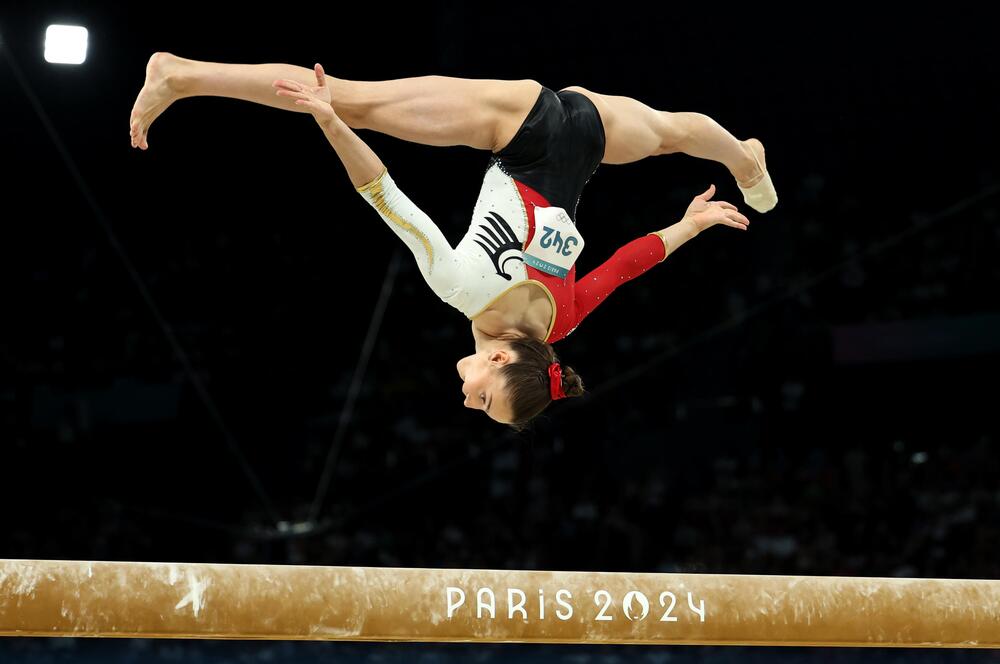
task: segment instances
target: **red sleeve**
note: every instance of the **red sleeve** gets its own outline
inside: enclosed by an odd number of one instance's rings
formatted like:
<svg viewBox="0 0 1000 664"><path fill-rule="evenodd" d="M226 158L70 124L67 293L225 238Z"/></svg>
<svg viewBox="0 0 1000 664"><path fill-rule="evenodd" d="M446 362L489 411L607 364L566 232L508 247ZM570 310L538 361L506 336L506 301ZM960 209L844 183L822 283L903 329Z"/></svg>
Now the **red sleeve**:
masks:
<svg viewBox="0 0 1000 664"><path fill-rule="evenodd" d="M612 257L582 278L577 278L575 286L575 306L576 320L570 328L574 328L614 291L617 287L638 276L665 259L666 253L664 242L659 235L651 233L630 242L617 250Z"/></svg>

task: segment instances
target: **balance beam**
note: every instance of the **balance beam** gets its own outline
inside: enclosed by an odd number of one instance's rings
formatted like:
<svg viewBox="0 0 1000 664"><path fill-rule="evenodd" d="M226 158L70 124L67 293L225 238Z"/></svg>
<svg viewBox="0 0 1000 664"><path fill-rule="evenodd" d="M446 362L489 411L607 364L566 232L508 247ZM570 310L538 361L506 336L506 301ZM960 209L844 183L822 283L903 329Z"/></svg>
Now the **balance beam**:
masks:
<svg viewBox="0 0 1000 664"><path fill-rule="evenodd" d="M494 642L980 648L1000 648L1000 580L985 580L485 570L0 560L0 636L35 636L449 642Z"/></svg>

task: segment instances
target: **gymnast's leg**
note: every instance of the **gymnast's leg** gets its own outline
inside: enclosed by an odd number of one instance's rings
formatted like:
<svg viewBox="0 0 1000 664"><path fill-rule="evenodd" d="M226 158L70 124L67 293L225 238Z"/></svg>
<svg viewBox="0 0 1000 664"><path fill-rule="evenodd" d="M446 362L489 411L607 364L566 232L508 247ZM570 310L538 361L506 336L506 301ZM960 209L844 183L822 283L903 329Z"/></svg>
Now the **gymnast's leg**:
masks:
<svg viewBox="0 0 1000 664"><path fill-rule="evenodd" d="M425 76L386 81L351 81L327 75L327 84L331 90L335 111L352 128L373 130L409 141L436 146L463 145L497 152L511 140L537 99L542 86L531 80L510 81L490 79L466 79L438 76ZM286 96L277 96L273 84L276 79L292 79L307 85L316 85L313 69L286 64L229 64L189 60L166 53L155 53L147 64L145 83L134 105L130 119L130 135L133 147L148 148L147 133L150 125L166 108L179 99L198 96L216 96L244 100L294 112L307 112Z"/></svg>
<svg viewBox="0 0 1000 664"><path fill-rule="evenodd" d="M602 163L621 164L633 162L652 156L679 152L700 158L716 161L726 166L742 189L753 187L764 179L766 169L763 147L759 140L752 138L740 141L714 120L704 114L689 112L670 112L656 110L632 98L599 94L577 86L564 89L583 94L593 101L601 115L606 135L606 149Z"/></svg>

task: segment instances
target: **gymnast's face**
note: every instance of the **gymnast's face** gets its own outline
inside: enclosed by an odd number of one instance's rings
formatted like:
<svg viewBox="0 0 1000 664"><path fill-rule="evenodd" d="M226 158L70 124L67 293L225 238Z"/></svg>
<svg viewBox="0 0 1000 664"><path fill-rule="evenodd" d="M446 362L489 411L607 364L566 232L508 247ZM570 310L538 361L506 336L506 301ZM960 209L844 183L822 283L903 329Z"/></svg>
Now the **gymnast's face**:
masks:
<svg viewBox="0 0 1000 664"><path fill-rule="evenodd" d="M511 423L512 413L504 380L500 375L501 368L509 362L513 361L513 353L507 349L493 347L465 357L458 361L457 368L460 377L463 381L462 391L465 396L464 403L466 407L484 411L490 418L502 423Z"/></svg>

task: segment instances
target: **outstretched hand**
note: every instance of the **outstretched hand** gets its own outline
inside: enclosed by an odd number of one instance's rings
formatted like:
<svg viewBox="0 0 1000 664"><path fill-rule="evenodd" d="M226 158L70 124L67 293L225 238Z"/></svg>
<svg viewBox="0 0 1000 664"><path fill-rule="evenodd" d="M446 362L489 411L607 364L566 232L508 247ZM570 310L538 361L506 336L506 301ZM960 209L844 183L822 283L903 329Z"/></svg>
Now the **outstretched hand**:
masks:
<svg viewBox="0 0 1000 664"><path fill-rule="evenodd" d="M315 86L305 85L297 81L286 79L274 80L273 87L277 88L276 94L280 96L294 97L296 105L304 106L314 117L320 126L326 126L338 118L331 104L332 99L331 92L326 83L325 73L322 66L318 63L313 66L317 82Z"/></svg>
<svg viewBox="0 0 1000 664"><path fill-rule="evenodd" d="M684 219L690 221L695 227L700 232L719 223L748 231L749 220L739 212L736 206L724 201L710 201L715 192L715 187L713 183L706 192L695 197L685 213Z"/></svg>

